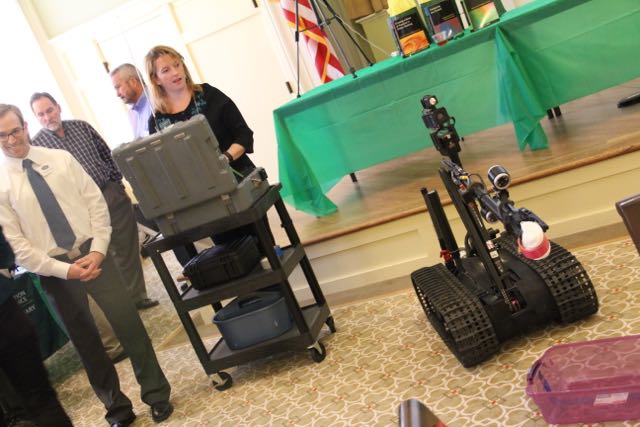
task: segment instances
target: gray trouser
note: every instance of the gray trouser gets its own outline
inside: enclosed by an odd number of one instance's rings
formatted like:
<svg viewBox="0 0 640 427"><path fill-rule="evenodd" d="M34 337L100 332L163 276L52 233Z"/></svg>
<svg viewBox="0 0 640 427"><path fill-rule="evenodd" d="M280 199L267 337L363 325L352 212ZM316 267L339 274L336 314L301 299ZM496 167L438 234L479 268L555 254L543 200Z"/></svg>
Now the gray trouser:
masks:
<svg viewBox="0 0 640 427"><path fill-rule="evenodd" d="M131 417L132 405L128 397L122 394L116 369L107 356L88 306L87 293L91 295L101 308L130 358L137 381L141 388L141 400L149 405L169 400L170 387L159 365L149 337L132 301L121 296L126 292L119 273L111 256L107 255L102 265L102 272L94 281L82 282L75 280L65 280L53 277L41 277L42 287L52 299L85 368L89 381L97 396L103 403L108 412L105 417L110 424Z"/></svg>
<svg viewBox="0 0 640 427"><path fill-rule="evenodd" d="M140 258L140 250L137 224L135 218L132 204L121 183L109 182L102 188L102 192L108 206L111 222L112 230L110 247L116 264L123 277L123 281L133 299L134 303L147 298L145 283Z"/></svg>
<svg viewBox="0 0 640 427"><path fill-rule="evenodd" d="M123 348L117 338L113 329L107 319L102 310L89 294L88 298L89 308L94 320L103 344L110 359L113 359L123 352Z"/></svg>

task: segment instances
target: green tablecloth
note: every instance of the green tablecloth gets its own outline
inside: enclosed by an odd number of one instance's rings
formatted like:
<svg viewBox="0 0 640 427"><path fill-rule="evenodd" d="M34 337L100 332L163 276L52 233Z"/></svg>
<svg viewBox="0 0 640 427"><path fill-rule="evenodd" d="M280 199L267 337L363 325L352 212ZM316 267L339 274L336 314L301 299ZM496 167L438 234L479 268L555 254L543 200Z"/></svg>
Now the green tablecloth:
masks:
<svg viewBox="0 0 640 427"><path fill-rule="evenodd" d="M283 199L298 209L320 217L334 212L337 207L324 195L343 175L432 146L429 133L422 122L420 99L427 94L435 94L455 120L459 134L465 135L513 121L520 149L539 149L547 147L547 140L539 122L549 108L624 82L640 75L640 0L539 0L504 14L498 23L477 32L469 33L440 47L434 46L409 58L392 58L357 72L358 77L347 76L319 87L276 109L274 115L279 157L279 170Z"/></svg>

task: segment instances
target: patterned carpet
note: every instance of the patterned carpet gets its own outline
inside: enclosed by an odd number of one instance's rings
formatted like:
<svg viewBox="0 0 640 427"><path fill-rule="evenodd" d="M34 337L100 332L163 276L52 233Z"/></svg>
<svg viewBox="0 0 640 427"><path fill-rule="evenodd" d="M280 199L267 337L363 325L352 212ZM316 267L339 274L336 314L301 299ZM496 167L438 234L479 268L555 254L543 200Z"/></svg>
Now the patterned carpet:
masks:
<svg viewBox="0 0 640 427"><path fill-rule="evenodd" d="M189 344L158 352L158 358L173 388L172 399L176 411L163 425L171 426L398 426L397 408L404 399L416 398L426 403L448 426L546 426L535 404L525 395L526 371L544 351L553 344L640 333L640 319L637 308L640 304L640 259L631 241L626 239L574 252L587 270L596 288L600 302L600 311L589 319L561 327L551 327L506 343L498 356L473 369L464 369L450 353L429 324L412 289L386 296L332 309L338 332L331 335L325 327L322 340L327 349L327 357L321 364L314 363L307 353L283 353L229 370L235 384L223 393L213 389ZM101 405L90 388L73 349L68 345L46 361L63 403L76 426L105 426ZM156 346L181 325L151 263L145 261L145 272L151 296L162 301L161 306L142 312L143 319ZM147 408L139 399L139 389L133 377L129 362L117 364L123 389L133 401L138 417L135 426L154 426ZM640 426L639 422L595 424L610 426ZM166 257L171 269L177 272L177 262Z"/></svg>

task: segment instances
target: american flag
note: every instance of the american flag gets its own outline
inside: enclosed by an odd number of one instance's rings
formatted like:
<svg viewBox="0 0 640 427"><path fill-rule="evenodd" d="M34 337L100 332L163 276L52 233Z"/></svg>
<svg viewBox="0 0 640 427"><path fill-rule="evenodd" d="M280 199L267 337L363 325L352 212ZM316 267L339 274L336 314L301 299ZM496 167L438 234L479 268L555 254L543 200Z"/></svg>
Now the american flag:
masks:
<svg viewBox="0 0 640 427"><path fill-rule="evenodd" d="M298 12L299 30L303 37L309 53L315 64L315 67L322 83L328 82L343 76L344 72L337 58L334 53L329 41L324 32L318 25L316 16L310 4L309 0L298 0ZM294 28L296 27L295 0L280 0L280 4L288 24Z"/></svg>

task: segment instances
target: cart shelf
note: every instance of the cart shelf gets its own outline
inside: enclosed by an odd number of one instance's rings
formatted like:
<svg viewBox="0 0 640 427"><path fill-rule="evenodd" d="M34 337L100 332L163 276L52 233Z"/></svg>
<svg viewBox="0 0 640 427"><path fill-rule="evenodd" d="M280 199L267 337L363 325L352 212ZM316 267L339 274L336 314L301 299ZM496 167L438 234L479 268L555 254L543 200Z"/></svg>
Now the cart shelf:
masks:
<svg viewBox="0 0 640 427"><path fill-rule="evenodd" d="M232 386L232 378L224 369L285 351L308 350L314 362L321 362L326 354L325 348L318 340L321 329L326 324L331 332L335 332L335 325L330 311L307 256L279 193L281 186L277 184L270 187L268 191L246 210L169 237L157 236L144 246L151 258L206 374L210 376L216 389L224 390ZM247 224L252 224L257 236L259 244L269 263L267 269L259 265L246 276L203 290L198 290L190 286L180 292L162 257L162 252ZM292 329L282 335L241 349L231 350L221 337L212 348L207 349L188 312L210 304L216 310L220 309L222 301L275 285L279 287L293 321ZM299 264L314 298L315 302L301 309L288 281L288 277ZM266 220L266 214L274 206L291 245L284 248L280 257L276 254Z"/></svg>

